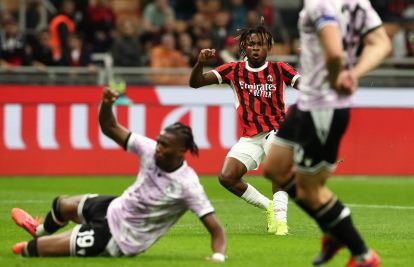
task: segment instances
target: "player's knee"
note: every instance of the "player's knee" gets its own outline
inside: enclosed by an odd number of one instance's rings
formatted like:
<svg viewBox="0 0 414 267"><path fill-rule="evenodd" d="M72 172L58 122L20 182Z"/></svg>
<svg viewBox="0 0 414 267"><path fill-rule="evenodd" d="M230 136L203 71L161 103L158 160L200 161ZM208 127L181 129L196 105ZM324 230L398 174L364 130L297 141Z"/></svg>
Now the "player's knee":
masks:
<svg viewBox="0 0 414 267"><path fill-rule="evenodd" d="M308 203L310 199L309 196L308 192L304 188L297 186L296 189L296 200L301 202L304 203Z"/></svg>
<svg viewBox="0 0 414 267"><path fill-rule="evenodd" d="M226 187L226 186L228 183L227 177L221 173L218 177L218 179L221 185Z"/></svg>
<svg viewBox="0 0 414 267"><path fill-rule="evenodd" d="M319 208L320 204L320 203L317 191L307 188L297 187L296 190L296 201L303 203L307 204L305 205L312 209L316 209Z"/></svg>
<svg viewBox="0 0 414 267"><path fill-rule="evenodd" d="M232 175L221 172L218 178L221 185L227 188L232 187L237 181L237 179Z"/></svg>
<svg viewBox="0 0 414 267"><path fill-rule="evenodd" d="M63 201L65 197L63 196L58 196L53 200L52 207L52 211L55 218L56 219L59 221L63 222L64 220L64 218L61 212L62 210L62 204L64 204L64 201Z"/></svg>
<svg viewBox="0 0 414 267"><path fill-rule="evenodd" d="M69 197L65 196L59 196L55 198L56 199L53 201L57 203L54 205L59 211L67 209L71 204Z"/></svg>
<svg viewBox="0 0 414 267"><path fill-rule="evenodd" d="M57 207L56 211L60 214L62 221L72 220L73 214L77 213L78 206L80 202L80 198L78 197L58 196L60 197L56 198L57 203L56 207Z"/></svg>

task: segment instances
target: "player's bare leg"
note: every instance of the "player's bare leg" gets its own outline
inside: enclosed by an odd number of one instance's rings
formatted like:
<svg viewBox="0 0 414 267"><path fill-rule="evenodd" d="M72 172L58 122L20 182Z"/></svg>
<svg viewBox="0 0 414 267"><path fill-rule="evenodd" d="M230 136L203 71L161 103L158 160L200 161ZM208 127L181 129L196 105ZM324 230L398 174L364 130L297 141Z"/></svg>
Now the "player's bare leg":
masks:
<svg viewBox="0 0 414 267"><path fill-rule="evenodd" d="M45 236L34 239L28 242L24 242L18 243L13 247L13 252L16 254L20 254L25 257L47 257L66 256L70 256L70 242L72 231L72 229L59 234L49 236Z"/></svg>
<svg viewBox="0 0 414 267"><path fill-rule="evenodd" d="M72 197L62 196L58 197L53 200L52 207L51 211L47 214L43 224L38 223L31 215L24 211L20 209L16 208L13 209L11 214L13 219L16 223L18 225L30 233L33 237L37 237L51 234L55 232L66 225L68 221L72 221L78 224L81 223L81 219L79 217L77 213L78 207L83 195L78 196L70 196Z"/></svg>
<svg viewBox="0 0 414 267"><path fill-rule="evenodd" d="M44 224L40 225L37 229L38 236L48 235L54 233L58 230L66 225L70 221L79 224L82 222L78 215L78 207L84 195L79 195L77 196L60 196L54 199L51 210L46 216Z"/></svg>
<svg viewBox="0 0 414 267"><path fill-rule="evenodd" d="M70 240L72 232L72 229L69 230L59 234L48 236L46 236L38 238L37 243L37 247L39 256L69 256L70 254Z"/></svg>
<svg viewBox="0 0 414 267"><path fill-rule="evenodd" d="M68 197L64 196L59 198L59 206L60 212L64 221L71 221L75 223L80 224L81 223L81 219L79 218L78 211L78 207L81 201L85 196L86 195L79 195L77 196L72 196Z"/></svg>
<svg viewBox="0 0 414 267"><path fill-rule="evenodd" d="M13 250L14 254L21 254L24 256L70 256L70 237L72 230L67 231L56 235L50 235L66 225L70 221L79 224L81 223L78 213L78 207L84 195L80 195L78 196L60 196L55 198L52 203L52 208L46 216L44 223L38 225L32 229L32 235L37 238L28 242L21 242L14 245ZM12 214L13 219L18 223L18 220L30 221L31 215L19 209L13 209ZM30 232L28 228L22 225L20 226Z"/></svg>
<svg viewBox="0 0 414 267"><path fill-rule="evenodd" d="M226 157L219 177L220 184L224 186L228 190L234 194L240 197L247 191L248 185L242 178L247 172L247 168L243 163L236 159L231 157Z"/></svg>
<svg viewBox="0 0 414 267"><path fill-rule="evenodd" d="M227 189L234 194L243 199L248 203L252 205L266 210L267 216L268 232L274 233L276 230L276 224L274 220L274 215L272 201L262 194L255 188L251 185L245 182L242 178L247 172L247 168L243 163L236 159L231 157L227 157L224 162L221 173L219 177L220 183Z"/></svg>
<svg viewBox="0 0 414 267"><path fill-rule="evenodd" d="M314 175L299 173L296 174L296 188L297 194L296 198L300 201L307 204L305 205L313 210L317 210L326 203L333 197L333 193L325 186L326 181L330 175L329 171L324 170Z"/></svg>
<svg viewBox="0 0 414 267"><path fill-rule="evenodd" d="M362 262L379 261L374 252L368 249L352 222L350 210L341 203L325 185L327 178L332 174L328 171L324 170L312 175L301 173L296 173L297 189L297 199L304 204L308 208L311 215L317 222L324 233L322 240L322 249L320 254L314 259L313 264L318 265L322 264L330 260L340 248L344 245L351 251L352 256L351 260L354 262Z"/></svg>
<svg viewBox="0 0 414 267"><path fill-rule="evenodd" d="M247 168L243 163L236 159L231 157L227 157L224 162L220 176L219 175L219 180L222 185L234 194L240 197L250 204L260 208L265 209L269 206L270 200L259 192L251 185L245 182L242 178L247 172Z"/></svg>
<svg viewBox="0 0 414 267"><path fill-rule="evenodd" d="M266 157L264 164L264 175L272 181L275 189L282 188L284 184L285 184L292 178L294 173L293 170L293 153L292 148L278 145L272 144Z"/></svg>

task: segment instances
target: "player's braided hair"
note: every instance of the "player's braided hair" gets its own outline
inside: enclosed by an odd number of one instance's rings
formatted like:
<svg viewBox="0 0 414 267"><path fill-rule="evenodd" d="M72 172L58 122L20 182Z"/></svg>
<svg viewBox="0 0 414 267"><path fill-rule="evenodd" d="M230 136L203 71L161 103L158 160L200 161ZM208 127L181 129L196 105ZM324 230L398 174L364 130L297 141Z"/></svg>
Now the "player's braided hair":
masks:
<svg viewBox="0 0 414 267"><path fill-rule="evenodd" d="M246 56L246 50L247 42L249 38L252 34L257 34L268 47L269 48L271 48L273 44L273 37L270 31L265 28L264 23L264 17L261 17L260 23L257 26L249 28L238 29L238 34L236 38L240 39L239 40L239 45L241 56L244 57Z"/></svg>
<svg viewBox="0 0 414 267"><path fill-rule="evenodd" d="M180 122L177 122L165 128L165 131L168 132L178 135L183 138L184 142L185 149L190 151L192 155L198 156L199 152L198 146L197 145L194 140L192 129L188 126Z"/></svg>

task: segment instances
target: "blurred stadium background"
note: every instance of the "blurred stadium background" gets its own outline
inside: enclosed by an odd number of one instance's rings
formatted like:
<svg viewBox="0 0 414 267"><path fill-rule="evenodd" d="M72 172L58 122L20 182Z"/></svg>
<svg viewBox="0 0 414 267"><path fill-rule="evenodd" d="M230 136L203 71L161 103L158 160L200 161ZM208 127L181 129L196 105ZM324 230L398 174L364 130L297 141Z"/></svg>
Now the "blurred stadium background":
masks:
<svg viewBox="0 0 414 267"><path fill-rule="evenodd" d="M193 128L202 152L200 159L189 159L200 174L216 174L227 151L240 137L230 88L213 87L194 90L188 87L188 76L201 48L216 48L217 57L206 64L209 69L231 60L238 60L238 45L234 37L238 28L256 24L262 14L275 39L275 44L269 56L271 60L285 61L298 68L298 34L296 26L301 0L264 0L260 1L240 0L173 0L92 0L88 1L52 0L0 0L0 136L2 140L0 144L0 175L134 174L136 170L135 159L124 153L100 133L96 118L102 87L112 81L125 81L128 86L127 97L134 102L130 105L119 105L116 109L119 120L134 131L154 138L165 125L178 120L189 123ZM342 145L340 156L343 162L338 169L338 174L357 175L410 175L414 174L414 24L414 5L412 0L378 0L371 2L381 16L394 45L393 53L378 70L371 73L361 81L350 128ZM286 88L286 101L289 105L295 101L295 90Z"/></svg>
<svg viewBox="0 0 414 267"><path fill-rule="evenodd" d="M264 233L264 219L258 210L247 206L205 175L216 175L227 152L240 135L233 103L233 94L229 88L216 86L195 90L188 87L188 76L201 48L215 48L218 56L207 64L209 69L231 60L238 60L238 44L233 37L238 28L255 24L262 15L275 38L275 44L269 56L270 60L285 61L299 68L296 24L302 0L224 0L154 0L81 0L75 1L53 0L0 0L0 178L0 218L3 222L0 227L0 266L20 266L20 262L9 250L14 243L28 237L13 225L9 217L10 208L19 206L37 214L44 214L50 207L49 201L58 194L101 193L120 194L137 172L136 158L124 152L99 132L97 117L102 86L112 81L125 81L128 86L126 97L133 103L121 102L114 108L119 121L137 133L155 137L164 126L178 120L191 124L201 151L200 158L187 158L202 177L202 181L229 235L229 266L307 266L318 247L316 225L293 205L289 204L292 235L283 240L270 237ZM412 257L413 183L414 166L414 2L410 0L371 0L372 4L381 16L394 46L392 55L376 70L360 81L361 88L356 95L350 127L341 145L337 175L347 175L346 179L333 179L330 185L346 203L350 203L362 232L384 259L384 266L410 266ZM186 216L167 237L138 260L146 266L201 266L200 259L209 252L206 234L195 218ZM113 265L136 266L136 260L118 259L110 263L104 260L90 259L84 262L91 266ZM84 266L82 262L73 259L51 262L62 266ZM270 194L268 181L248 178L254 184ZM287 87L285 99L288 104L295 102L296 92ZM342 266L348 256L345 252L329 266ZM31 261L31 266L50 266L51 261ZM130 177L122 180L92 175ZM367 177L371 179L348 179L349 176ZM268 253L271 246L277 253ZM31 179L32 175L44 178Z"/></svg>

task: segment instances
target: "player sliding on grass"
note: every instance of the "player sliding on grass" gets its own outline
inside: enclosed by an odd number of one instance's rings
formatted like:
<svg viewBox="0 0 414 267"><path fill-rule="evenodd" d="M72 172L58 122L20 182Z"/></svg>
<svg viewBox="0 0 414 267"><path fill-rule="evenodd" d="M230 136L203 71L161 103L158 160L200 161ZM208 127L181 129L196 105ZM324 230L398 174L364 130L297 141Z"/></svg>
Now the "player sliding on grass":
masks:
<svg viewBox="0 0 414 267"><path fill-rule="evenodd" d="M140 171L134 184L129 187L120 197L95 195L84 195L69 197L60 196L54 199L51 210L47 215L43 224L40 224L24 211L16 208L12 210L12 217L17 224L26 230L35 238L31 241L18 243L13 247L13 252L27 257L48 256L77 256L81 257L100 256L127 256L136 255L145 251L167 232L188 209L192 210L201 220L211 235L212 256L206 259L212 261L225 261L226 241L224 230L214 215L214 210L205 193L194 170L188 166L183 156L188 150L194 155L198 155L198 149L193 139L191 128L181 123L176 123L167 127L161 132L156 141L129 131L117 123L112 110L112 106L118 95L115 91L105 88L103 93L101 107L99 113L99 120L102 131L109 137L129 152L136 154L140 157ZM74 228L65 232L53 235L57 230L66 225L70 220L78 224Z"/></svg>
<svg viewBox="0 0 414 267"><path fill-rule="evenodd" d="M189 83L191 87L196 88L208 85L226 83L233 89L235 96L235 106L238 113L239 122L242 127L242 138L231 148L226 157L219 178L220 183L231 192L240 197L250 204L263 209L267 211L268 232L278 235L284 235L288 234L287 221L287 211L288 197L286 192L279 191L273 186L274 200L270 200L251 185L245 182L242 178L248 171L258 168L274 138L274 134L278 131L280 122L285 118L285 109L283 95L285 84L297 88L300 75L286 63L280 62L272 62L266 60L269 51L272 47L273 39L271 34L263 25L263 18L261 24L255 27L241 30L239 37L241 54L247 57L246 61L228 63L220 66L214 70L203 73L204 62L215 55L215 49L205 49L200 52L197 62L192 71Z"/></svg>
<svg viewBox="0 0 414 267"><path fill-rule="evenodd" d="M390 51L390 43L379 17L368 0L319 0L305 1L299 20L301 50L302 78L298 103L287 116L281 126L276 142L271 146L264 168L265 175L282 186L303 210L317 222L323 233L321 253L314 259L313 264L320 265L327 262L343 247L347 247L352 255L346 267L375 267L380 265L380 261L374 250L369 250L351 220L351 212L325 185L335 168L339 144L348 125L352 95L357 87L357 82L360 77L380 64ZM285 166L291 165L294 160L296 175L293 177L285 172ZM357 50L361 44L363 40L363 48L354 68Z"/></svg>

